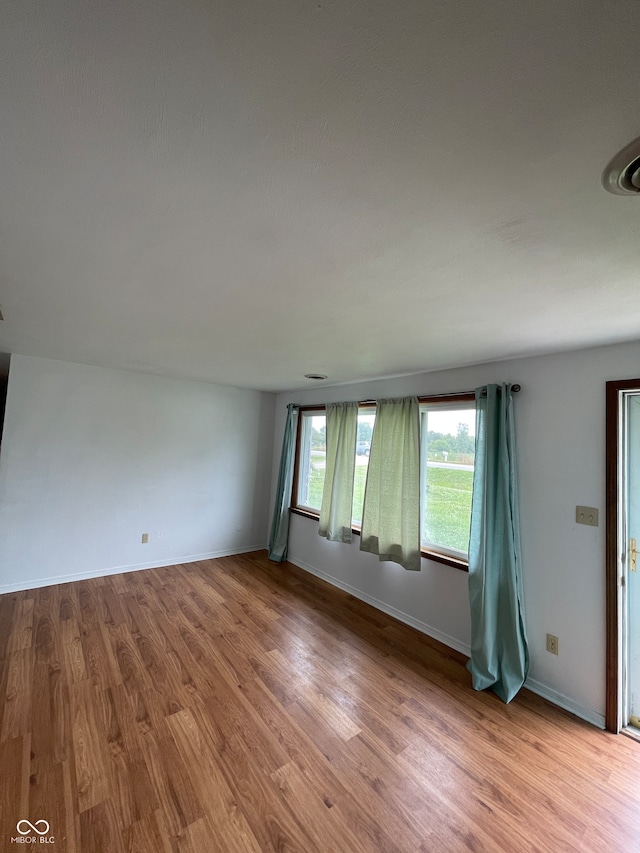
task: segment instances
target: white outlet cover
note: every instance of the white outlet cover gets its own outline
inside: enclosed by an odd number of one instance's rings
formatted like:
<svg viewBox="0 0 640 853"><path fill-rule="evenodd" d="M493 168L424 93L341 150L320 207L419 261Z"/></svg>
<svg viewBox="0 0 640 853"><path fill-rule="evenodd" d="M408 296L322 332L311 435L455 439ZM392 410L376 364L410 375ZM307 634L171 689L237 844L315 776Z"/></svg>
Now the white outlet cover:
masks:
<svg viewBox="0 0 640 853"><path fill-rule="evenodd" d="M597 508L584 506L576 506L576 523L597 527L599 524L599 512Z"/></svg>

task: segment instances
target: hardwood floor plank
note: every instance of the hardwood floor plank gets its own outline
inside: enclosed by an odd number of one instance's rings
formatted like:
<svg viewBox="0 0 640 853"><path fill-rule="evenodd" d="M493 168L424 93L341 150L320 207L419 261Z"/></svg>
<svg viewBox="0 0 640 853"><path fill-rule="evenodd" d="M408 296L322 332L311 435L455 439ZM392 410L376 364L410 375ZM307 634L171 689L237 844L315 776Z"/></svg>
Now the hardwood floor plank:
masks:
<svg viewBox="0 0 640 853"><path fill-rule="evenodd" d="M346 741L359 734L363 730L344 711L327 696L321 693L314 688L307 688L303 692L298 702L308 713L312 717L316 719L316 724L327 725L337 736Z"/></svg>
<svg viewBox="0 0 640 853"><path fill-rule="evenodd" d="M421 748L408 747L399 757L399 764L409 776L428 788L453 814L452 825L474 827L468 832L480 849L490 848L493 843L497 849L504 850L511 844L518 850L534 852L540 850L540 840L531 840L523 827L528 826L523 809L523 802L515 791L505 796L503 787L495 785L483 777L472 774L465 768L461 769L456 763L441 754L425 751ZM545 848L551 850L565 850L569 838L576 844L585 832L584 823L577 826L577 833L571 826L564 828L559 838L551 828L545 840ZM499 815L499 819L489 821L489 815Z"/></svg>
<svg viewBox="0 0 640 853"><path fill-rule="evenodd" d="M75 773L70 759L62 761L63 791L66 835L62 839L63 848L68 853L80 853L79 841L80 835L80 824L77 791L77 785L75 779Z"/></svg>
<svg viewBox="0 0 640 853"><path fill-rule="evenodd" d="M34 642L36 662L57 662L59 658L59 647L57 633L57 625L53 618L47 613L43 613L37 616L35 627ZM40 603L38 610L43 606Z"/></svg>
<svg viewBox="0 0 640 853"><path fill-rule="evenodd" d="M589 816L575 816L567 812L564 819L555 823L553 819L562 811L561 803L570 804L578 790L586 783L588 774L592 783L594 779L587 769L578 767L573 761L554 782L553 790L549 789L548 781L551 768L560 766L553 756L553 737L546 744L536 738L530 726L516 738L511 728L489 729L462 713L469 708L462 706L456 711L452 710L450 732L455 733L466 730L476 746L477 757L473 763L467 761L467 768L474 768L479 781L473 788L474 792L482 794L484 802L491 805L499 801L506 820L520 824L533 792L538 807L543 806L548 819L549 836L558 850L585 834ZM450 744L444 731L440 728L438 750L455 756L460 750L460 743ZM600 812L599 822L607 821L608 809L601 809L603 797L592 805L591 816ZM433 726L423 715L418 715L427 729ZM419 705L414 699L410 703L416 711ZM486 756L490 751L491 761L487 763Z"/></svg>
<svg viewBox="0 0 640 853"><path fill-rule="evenodd" d="M28 814L32 823L38 820L45 819L49 824L49 832L47 837L53 836L56 840L55 844L62 849L66 849L62 840L67 838L69 834L67 827L67 815L63 797L51 798L51 791L61 791L64 786L63 764L51 762L44 764L36 760L31 763L31 772L29 788L29 799ZM56 846L52 845L48 848L55 850ZM44 849L38 844L39 849Z"/></svg>
<svg viewBox="0 0 640 853"><path fill-rule="evenodd" d="M105 636L106 629L96 620L88 627L80 622L82 650L87 678L94 687L104 689L115 683L121 683L122 677L116 657Z"/></svg>
<svg viewBox="0 0 640 853"><path fill-rule="evenodd" d="M271 778L275 783L280 795L305 826L318 850L348 850L352 853L365 853L368 849L343 821L341 815L333 810L333 802L328 798L319 798L300 770L293 763L288 763L271 774Z"/></svg>
<svg viewBox="0 0 640 853"><path fill-rule="evenodd" d="M104 582L101 589L101 593L98 599L98 618L103 625L110 626L120 625L125 623L125 619L124 610L121 603L121 597L115 590L114 576L103 578Z"/></svg>
<svg viewBox="0 0 640 853"><path fill-rule="evenodd" d="M41 765L60 762L66 758L70 724L67 701L64 692L61 667L57 662L51 664L41 662L35 664L33 672L33 686L32 703L30 711L29 730L31 734L31 748L34 760Z"/></svg>
<svg viewBox="0 0 640 853"><path fill-rule="evenodd" d="M32 646L26 646L12 652L5 664L7 669L3 702L2 727L0 731L0 742L13 739L20 736L25 736L29 731L29 721L33 696L33 676L35 661L34 650Z"/></svg>
<svg viewBox="0 0 640 853"><path fill-rule="evenodd" d="M235 750L241 748L248 754L250 761L267 776L288 762L288 757L279 744L273 732L267 727L247 701L245 692L240 687L234 690L232 686L221 684L216 687L215 693L208 692L194 698L191 708L192 712L210 738L210 744L219 755L230 749Z"/></svg>
<svg viewBox="0 0 640 853"><path fill-rule="evenodd" d="M216 834L216 830L209 820L202 818L186 827L184 834L177 839L176 849L178 853L200 853L204 850L211 851L233 851L237 848L225 846L229 841L220 839ZM247 846L247 850L252 851L251 846Z"/></svg>
<svg viewBox="0 0 640 853"><path fill-rule="evenodd" d="M216 757L226 782L230 789L248 827L255 839L256 849L272 851L302 849L312 851L317 849L312 840L309 828L303 825L288 803L277 795L277 785L253 761L241 740L230 738L224 751ZM212 718L199 715L197 721L207 741L211 742Z"/></svg>
<svg viewBox="0 0 640 853"><path fill-rule="evenodd" d="M101 804L110 794L109 788L107 766L103 743L95 714L95 689L87 680L69 687L71 726L71 740L74 758L79 810L81 814L85 811Z"/></svg>
<svg viewBox="0 0 640 853"><path fill-rule="evenodd" d="M309 679L302 673L298 673L296 679L291 679L291 670L286 659L277 649L253 659L252 663L255 676L259 677L284 706L290 706L297 702L303 688L309 685Z"/></svg>
<svg viewBox="0 0 640 853"><path fill-rule="evenodd" d="M163 850L170 851L171 847L166 846L156 813L152 813L138 820L129 826L124 834L124 846L126 853L162 853ZM204 847L199 852L208 849Z"/></svg>
<svg viewBox="0 0 640 853"><path fill-rule="evenodd" d="M89 629L96 626L99 621L97 603L98 593L101 586L101 579L96 579L93 581L80 581L73 585L73 592L78 608L78 620L82 629Z"/></svg>
<svg viewBox="0 0 640 853"><path fill-rule="evenodd" d="M184 832L186 826L202 817L206 811L197 795L198 782L191 779L192 768L186 767L172 738L168 734L157 741L154 736L148 734L143 737L142 752L151 783L152 789L159 802L159 807L156 814L167 835L171 848L175 850L175 842Z"/></svg>
<svg viewBox="0 0 640 853"><path fill-rule="evenodd" d="M28 597L22 598L17 601L14 614L12 629L9 638L7 649L9 655L15 652L26 649L32 646L33 638L34 598L31 595Z"/></svg>
<svg viewBox="0 0 640 853"><path fill-rule="evenodd" d="M171 716L168 721L169 727L179 752L186 766L198 769L194 775L199 789L201 801L207 803L207 813L210 830L206 827L210 844L212 836L216 838L222 849L233 851L259 851L260 849L234 794L229 787L222 771L192 713L188 711L181 711ZM190 849L192 830L188 835L187 842L178 844L178 849ZM206 823L199 823L198 835L205 831Z"/></svg>
<svg viewBox="0 0 640 853"><path fill-rule="evenodd" d="M259 680L243 686L243 692L252 706L259 711L261 717L276 736L280 744L290 760L300 771L324 804L331 803L333 808L342 815L345 826L357 833L361 845L372 851L383 850L387 853L398 853L402 850L378 821L376 806L366 795L365 786L345 786L332 764L318 748L316 741L316 733L312 728L314 740L307 734L307 730L297 725L292 717ZM417 839L412 840L416 848L419 843ZM406 835L406 827L401 834Z"/></svg>
<svg viewBox="0 0 640 853"><path fill-rule="evenodd" d="M152 687L151 679L147 676L145 667L135 643L135 639L130 634L126 626L120 626L110 635L111 649L117 664L122 683L129 694L137 692L141 689L145 690ZM101 677L93 681L95 685L106 689L110 684ZM99 669L103 672L104 668Z"/></svg>
<svg viewBox="0 0 640 853"><path fill-rule="evenodd" d="M69 627L62 631L63 639L63 659L66 675L67 683L74 684L84 680L88 677L84 655L83 646L76 620L70 620L62 624Z"/></svg>
<svg viewBox="0 0 640 853"><path fill-rule="evenodd" d="M135 735L135 724L130 706L120 685L96 694L96 715L97 723L101 730L101 737L106 742L108 755L107 767L110 783L111 798L124 828L155 812L158 807L158 800L152 786L147 767Z"/></svg>
<svg viewBox="0 0 640 853"><path fill-rule="evenodd" d="M17 836L16 823L28 815L28 799L24 803L22 781L29 776L28 755L25 769L25 740L21 736L0 742L0 766L3 776L10 784L0 784L0 839L9 847L9 836Z"/></svg>
<svg viewBox="0 0 640 853"><path fill-rule="evenodd" d="M361 733L349 741L334 764L346 779L354 779L357 775L369 787L369 796L380 803L385 802L387 812L392 809L412 831L415 836L427 841L436 849L455 849L444 845L452 844L451 830L455 825L454 816L450 807L442 805L433 791L421 789L412 778L403 773L394 760L385 754L380 744L370 737Z"/></svg>
<svg viewBox="0 0 640 853"><path fill-rule="evenodd" d="M9 653L9 644L15 619L15 615L20 601L20 595L16 593L0 595L0 660L5 659Z"/></svg>
<svg viewBox="0 0 640 853"><path fill-rule="evenodd" d="M80 813L80 826L81 850L93 853L125 853L122 835L117 822L112 805L109 800L105 800Z"/></svg>

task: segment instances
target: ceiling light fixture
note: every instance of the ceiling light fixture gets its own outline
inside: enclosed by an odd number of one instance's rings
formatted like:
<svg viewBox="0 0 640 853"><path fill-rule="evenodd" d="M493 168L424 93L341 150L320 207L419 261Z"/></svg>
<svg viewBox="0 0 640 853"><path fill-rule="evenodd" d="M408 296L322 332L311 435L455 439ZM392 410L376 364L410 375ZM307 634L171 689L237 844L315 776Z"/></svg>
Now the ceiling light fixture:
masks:
<svg viewBox="0 0 640 853"><path fill-rule="evenodd" d="M317 373L308 373L310 374L305 374L305 378L312 380L320 381L322 380L326 380L328 377L325 375Z"/></svg>
<svg viewBox="0 0 640 853"><path fill-rule="evenodd" d="M608 192L618 195L635 195L640 194L640 137L621 150L608 164L602 175L602 184Z"/></svg>

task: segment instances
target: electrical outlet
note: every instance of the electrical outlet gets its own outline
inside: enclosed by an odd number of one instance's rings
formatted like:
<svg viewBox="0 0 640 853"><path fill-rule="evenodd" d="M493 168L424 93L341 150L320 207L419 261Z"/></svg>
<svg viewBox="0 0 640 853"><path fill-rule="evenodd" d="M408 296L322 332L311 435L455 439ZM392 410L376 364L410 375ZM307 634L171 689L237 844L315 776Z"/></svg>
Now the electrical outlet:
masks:
<svg viewBox="0 0 640 853"><path fill-rule="evenodd" d="M142 544L147 544L149 541L149 534L147 533L143 533L141 539Z"/></svg>
<svg viewBox="0 0 640 853"><path fill-rule="evenodd" d="M555 655L559 655L559 642L558 637L547 633L546 638L546 648L548 652Z"/></svg>
<svg viewBox="0 0 640 853"><path fill-rule="evenodd" d="M576 506L576 523L597 527L599 522L598 514L598 510L597 508L582 506Z"/></svg>

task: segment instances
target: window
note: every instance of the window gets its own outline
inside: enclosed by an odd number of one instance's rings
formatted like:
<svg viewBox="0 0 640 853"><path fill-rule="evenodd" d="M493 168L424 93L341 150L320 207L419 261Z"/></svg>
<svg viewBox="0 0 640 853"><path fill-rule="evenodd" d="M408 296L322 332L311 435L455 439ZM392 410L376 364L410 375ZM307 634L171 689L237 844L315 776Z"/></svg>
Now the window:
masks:
<svg viewBox="0 0 640 853"><path fill-rule="evenodd" d="M421 493L422 521L421 542L423 550L448 555L457 559L467 560L468 554L475 447L475 403L466 400L455 404L446 400L442 402L426 402L421 405Z"/></svg>
<svg viewBox="0 0 640 853"><path fill-rule="evenodd" d="M475 402L473 394L421 399L421 543L424 556L464 568L468 557L468 550L475 447ZM326 419L323 407L300 410L292 509L319 518L322 499L326 461ZM361 522L367 471L375 418L375 405L365 404L359 407L352 521L354 532L359 532Z"/></svg>
<svg viewBox="0 0 640 853"><path fill-rule="evenodd" d="M375 416L375 407L363 408L359 409L358 420L356 452L356 464L354 478L354 491L352 521L354 527L359 529L361 524L364 499L364 494Z"/></svg>
<svg viewBox="0 0 640 853"><path fill-rule="evenodd" d="M321 506L325 472L326 448L326 417L323 411L304 411L300 412L298 436L298 443L296 463L297 483L297 488L294 493L294 506L300 509L311 511L319 514Z"/></svg>

